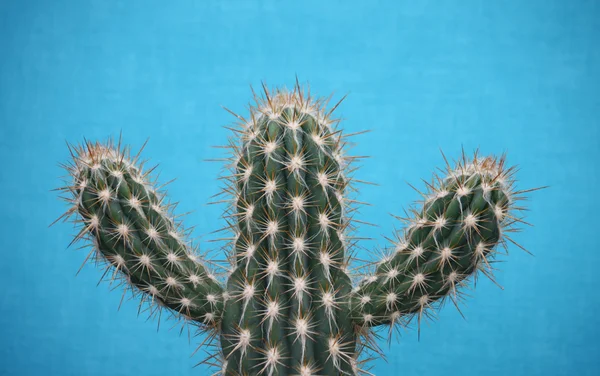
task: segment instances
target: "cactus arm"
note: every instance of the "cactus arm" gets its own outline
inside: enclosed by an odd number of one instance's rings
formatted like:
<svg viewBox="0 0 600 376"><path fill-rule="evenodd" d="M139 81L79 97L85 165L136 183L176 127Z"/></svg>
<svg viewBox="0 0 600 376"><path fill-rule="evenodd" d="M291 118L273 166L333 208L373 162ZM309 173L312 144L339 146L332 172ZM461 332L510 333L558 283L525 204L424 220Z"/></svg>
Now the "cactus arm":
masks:
<svg viewBox="0 0 600 376"><path fill-rule="evenodd" d="M67 167L72 185L61 189L70 195L67 199L74 205L62 217L77 216L75 221L83 225L75 240L86 238L92 240L97 259L107 264L107 272L113 268L112 278L122 277L133 291L142 294L143 300L155 303L203 326L215 327L222 316L223 302L223 288L198 258L186 241L183 231L175 221L164 199L134 161L129 161L128 154L109 144L91 143L71 148L72 162Z"/></svg>
<svg viewBox="0 0 600 376"><path fill-rule="evenodd" d="M481 159L476 156L469 162L464 158L454 170L448 166L447 176L442 179L436 176L420 208L414 211L408 227L394 245L394 253L379 262L374 274L366 276L353 291L351 296L352 316L356 324L365 327L394 324L408 321L416 315L420 323L421 319L434 304L442 303L446 298L456 300L459 292L458 288L466 283L467 278L481 272L491 278L490 262L499 247L512 240L506 235L512 224L521 221L512 215L519 192L514 192L513 168L504 169L504 158L498 159L489 157Z"/></svg>

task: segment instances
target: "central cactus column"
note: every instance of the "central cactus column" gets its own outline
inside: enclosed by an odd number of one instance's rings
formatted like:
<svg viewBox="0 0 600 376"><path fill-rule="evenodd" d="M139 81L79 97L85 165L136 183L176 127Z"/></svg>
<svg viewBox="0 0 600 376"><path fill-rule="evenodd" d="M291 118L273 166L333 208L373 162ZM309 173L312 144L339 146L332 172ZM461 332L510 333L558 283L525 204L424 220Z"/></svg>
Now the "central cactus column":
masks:
<svg viewBox="0 0 600 376"><path fill-rule="evenodd" d="M241 140L234 148L235 170L227 190L234 195L235 208L232 212L235 235L235 264L227 286L225 309L221 327L221 343L225 358L224 371L225 375L276 374L325 375L354 374L356 338L352 322L348 296L351 292L351 281L345 270L348 261L344 249L343 235L348 222L344 214L344 197L347 181L343 174L342 139L331 127L332 122L324 112L322 103L313 101L299 91L269 94L265 89L266 99L260 99L256 107L251 108L251 120L242 119Z"/></svg>

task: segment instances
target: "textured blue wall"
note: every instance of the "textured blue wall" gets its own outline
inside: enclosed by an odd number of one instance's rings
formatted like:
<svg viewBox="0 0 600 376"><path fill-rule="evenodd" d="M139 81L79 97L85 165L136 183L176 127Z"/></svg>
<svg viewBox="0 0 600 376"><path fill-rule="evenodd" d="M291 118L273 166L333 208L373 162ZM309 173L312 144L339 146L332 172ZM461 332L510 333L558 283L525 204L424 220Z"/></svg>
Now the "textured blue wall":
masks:
<svg viewBox="0 0 600 376"><path fill-rule="evenodd" d="M122 295L105 284L95 287L102 273L90 265L74 276L86 253L65 249L74 232L70 225L47 226L66 209L49 190L61 185L59 163L69 158L65 143L116 136L122 130L125 141L137 148L150 136L144 155L161 164L162 182L177 177L169 193L181 203L179 212L196 211L186 219L200 237L218 228L219 208L205 205L210 196L218 192L218 166L202 161L220 154L209 146L225 143L228 133L220 127L234 120L220 106L243 112L250 95L249 84L293 85L295 74L319 95L351 93L339 110L348 131L374 130L360 137L355 153L371 155L359 177L379 183L379 187L366 186L360 196L374 205L363 209L360 219L381 224L377 229L364 227L360 233L380 240L362 244L368 248L385 245L383 238L397 225L387 213L400 214L417 195L405 182L416 184L443 163L440 147L450 158L479 147L483 153L508 153L510 163L520 164L520 188L548 185L552 188L531 195L529 220L536 226L515 237L535 254L534 258L515 248L496 276L504 291L482 278L465 307L466 322L450 305L439 314L439 320L424 326L419 342L415 330L407 331L389 347L383 342L389 360L373 362L376 375L599 375L600 369L597 224L599 175L600 49L600 5L594 1L400 1L118 1L0 1L0 224L0 375L146 375L207 375L206 367L191 368L201 357L189 357L200 339L189 341L166 323L156 332L156 322L136 317L137 302L127 301L117 310Z"/></svg>

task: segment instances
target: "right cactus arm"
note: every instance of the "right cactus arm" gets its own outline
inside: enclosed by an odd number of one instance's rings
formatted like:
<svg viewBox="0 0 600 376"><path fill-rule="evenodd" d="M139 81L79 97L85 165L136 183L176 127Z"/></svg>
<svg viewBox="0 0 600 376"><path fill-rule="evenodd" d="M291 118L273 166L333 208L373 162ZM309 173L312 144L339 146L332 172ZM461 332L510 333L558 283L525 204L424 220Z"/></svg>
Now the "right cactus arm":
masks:
<svg viewBox="0 0 600 376"><path fill-rule="evenodd" d="M437 178L430 187L431 191L421 209L417 211L404 235L395 245L395 253L378 263L375 274L366 277L353 292L352 298L353 319L357 325L369 327L381 325L391 325L409 320L417 314L419 321L432 305L448 298L456 299L457 289L469 277L480 271L491 277L490 259L494 256L498 245L512 240L506 236L510 226L519 220L511 215L518 192L513 191L512 169L504 169L504 159L485 158L480 161L476 156L471 163L461 163L452 171L448 166L448 176L443 179Z"/></svg>
<svg viewBox="0 0 600 376"><path fill-rule="evenodd" d="M94 242L97 258L108 263L108 270L112 265L113 275L121 275L135 291L140 292L151 302L175 311L185 318L209 327L216 327L222 315L223 305L223 289L190 249L169 211L168 205L163 204L162 199L134 161L130 162L122 150L109 145L89 143L72 151L73 161L67 168L72 179L72 185L61 189L71 194L68 200L74 204L64 216L76 215L83 228L76 239L89 238Z"/></svg>

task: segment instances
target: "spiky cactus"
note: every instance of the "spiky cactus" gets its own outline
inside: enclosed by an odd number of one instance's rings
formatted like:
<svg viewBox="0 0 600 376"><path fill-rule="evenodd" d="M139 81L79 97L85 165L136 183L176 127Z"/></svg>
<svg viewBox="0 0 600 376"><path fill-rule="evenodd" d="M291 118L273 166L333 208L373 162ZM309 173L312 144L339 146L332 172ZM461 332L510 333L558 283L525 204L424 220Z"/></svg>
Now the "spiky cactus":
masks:
<svg viewBox="0 0 600 376"><path fill-rule="evenodd" d="M92 239L95 258L106 263L106 268L153 307L164 308L204 330L221 348L211 360L218 359L222 375L354 375L368 372L364 368L367 353L378 352L373 329L406 325L415 315L419 319L447 298L456 301L462 285L479 270L491 277L488 259L510 239L506 234L519 219L513 213L521 209L514 204L521 192L514 191L513 168L504 168L504 158L461 158L453 168L446 162L446 176L434 177L403 231L396 233L391 252L360 275L350 276L351 255L354 210L352 157L345 154L346 140L331 113L323 99L314 99L297 85L293 91L279 90L256 97L248 118L237 115L236 139L231 141L230 174L223 192L229 195L225 216L230 230L228 281L225 287L198 257L181 224L177 222L166 199L135 156L128 149L111 143L89 143L71 148L73 160L69 165L68 201L73 204L64 217L74 216L82 226L76 239ZM354 278L358 287L352 288Z"/></svg>

